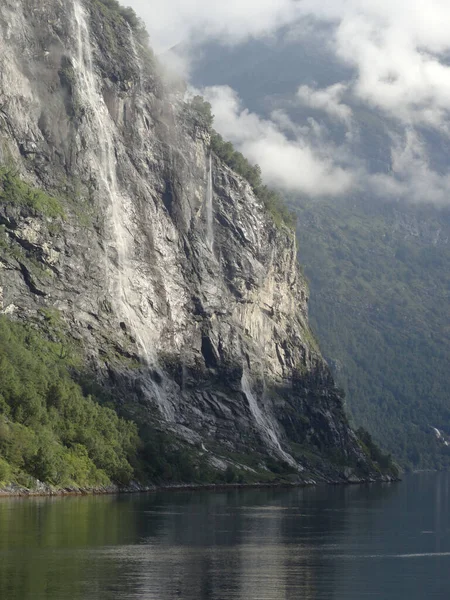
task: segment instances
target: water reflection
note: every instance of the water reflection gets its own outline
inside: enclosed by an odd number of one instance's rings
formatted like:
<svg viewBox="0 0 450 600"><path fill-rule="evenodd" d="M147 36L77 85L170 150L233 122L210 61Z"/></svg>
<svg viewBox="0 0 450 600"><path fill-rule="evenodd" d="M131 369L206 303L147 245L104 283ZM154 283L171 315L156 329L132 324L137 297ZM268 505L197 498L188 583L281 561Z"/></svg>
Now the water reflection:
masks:
<svg viewBox="0 0 450 600"><path fill-rule="evenodd" d="M98 499L71 498L66 500L56 499L6 500L0 502L0 599L65 598L84 598L84 573L89 567L89 555L85 552L85 548L102 547L106 544L122 543L125 531L132 541L136 536L134 520L120 510L120 505L113 497ZM117 565L105 562L105 576L114 578ZM68 595L69 588L72 595Z"/></svg>
<svg viewBox="0 0 450 600"><path fill-rule="evenodd" d="M92 498L6 500L0 502L0 598L7 600L173 600L181 598L185 600L360 600L366 598L401 599L446 598L450 596L450 558L449 475L422 474L399 485L390 485L210 493L181 493Z"/></svg>

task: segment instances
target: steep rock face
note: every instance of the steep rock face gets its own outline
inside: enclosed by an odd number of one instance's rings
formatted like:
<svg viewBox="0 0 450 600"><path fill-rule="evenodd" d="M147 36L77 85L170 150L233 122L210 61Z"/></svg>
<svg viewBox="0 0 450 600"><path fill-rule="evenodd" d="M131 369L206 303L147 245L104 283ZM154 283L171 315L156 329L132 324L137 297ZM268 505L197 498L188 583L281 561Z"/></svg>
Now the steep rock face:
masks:
<svg viewBox="0 0 450 600"><path fill-rule="evenodd" d="M142 422L147 420L202 450L216 468L224 469L234 456L252 454L288 463L298 474L331 479L355 479L354 467L367 477L378 476L347 423L339 396L310 331L307 319L308 290L296 264L296 243L291 229L276 226L247 183L209 152L209 135L194 111L164 85L151 54L137 41L127 23L97 0L4 0L0 8L0 165L58 200L58 211L47 196L39 203L30 191L22 202L1 205L0 309L15 318L39 320L44 311L57 309L73 338L82 344L90 370L115 392L117 403ZM305 447L323 459L309 462Z"/></svg>

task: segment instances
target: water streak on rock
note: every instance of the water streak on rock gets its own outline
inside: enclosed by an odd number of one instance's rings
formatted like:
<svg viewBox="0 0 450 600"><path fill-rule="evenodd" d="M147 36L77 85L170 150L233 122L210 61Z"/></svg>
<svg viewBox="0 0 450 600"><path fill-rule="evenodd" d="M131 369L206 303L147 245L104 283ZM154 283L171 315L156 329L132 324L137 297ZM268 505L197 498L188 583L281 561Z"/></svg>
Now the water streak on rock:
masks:
<svg viewBox="0 0 450 600"><path fill-rule="evenodd" d="M136 309L129 300L131 294L130 283L134 275L129 263L129 249L132 243L129 232L131 226L127 227L128 216L124 208L127 200L120 190L118 185L114 138L115 136L114 125L102 96L99 90L94 66L89 28L86 13L79 0L75 0L73 6L76 29L77 51L75 64L78 81L78 90L80 101L85 108L85 117L92 132L98 141L98 147L94 158L96 171L100 177L110 202L110 214L111 232L106 260L107 278L110 285L110 294L112 301L117 307L117 311L125 317L133 335L137 342L143 359L148 368L160 372L151 338L144 339L145 331L142 321L137 314ZM146 388L153 392L162 413L167 420L173 420L173 409L158 384L149 375ZM134 53L137 57L137 49L133 46Z"/></svg>

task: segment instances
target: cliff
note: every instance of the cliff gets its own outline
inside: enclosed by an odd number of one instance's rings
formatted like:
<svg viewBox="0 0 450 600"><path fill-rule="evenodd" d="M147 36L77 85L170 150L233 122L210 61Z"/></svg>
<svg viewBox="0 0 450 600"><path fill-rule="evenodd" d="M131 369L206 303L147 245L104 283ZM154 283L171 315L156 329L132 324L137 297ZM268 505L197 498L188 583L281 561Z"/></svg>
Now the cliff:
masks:
<svg viewBox="0 0 450 600"><path fill-rule="evenodd" d="M169 435L172 443L194 453L213 470L237 469L240 473L288 473L292 480L330 480L343 481L382 477L347 423L341 399L309 328L307 315L308 289L296 262L297 249L293 230L275 221L246 182L210 152L210 135L195 110L166 85L151 52L113 6L97 0L3 0L0 10L0 153L2 201L0 208L0 309L10 318L48 330L49 314L56 314L63 330L83 352L83 373L113 396L116 410L146 428Z"/></svg>

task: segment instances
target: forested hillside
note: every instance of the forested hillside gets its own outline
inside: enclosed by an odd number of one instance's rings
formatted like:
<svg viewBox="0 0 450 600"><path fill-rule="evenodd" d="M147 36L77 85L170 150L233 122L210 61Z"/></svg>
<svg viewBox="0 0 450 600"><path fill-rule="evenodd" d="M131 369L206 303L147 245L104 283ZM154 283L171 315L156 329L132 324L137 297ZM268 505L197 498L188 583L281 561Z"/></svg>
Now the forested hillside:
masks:
<svg viewBox="0 0 450 600"><path fill-rule="evenodd" d="M306 203L298 209L299 253L311 286L310 316L324 352L347 395L347 405L356 423L370 430L377 441L407 467L414 468L444 467L450 465L450 452L443 440L438 438L434 428L441 430L445 436L449 434L450 414L449 398L450 380L449 362L450 344L449 310L450 304L450 211L429 206L413 206L364 202L354 198L339 202L323 202Z"/></svg>

